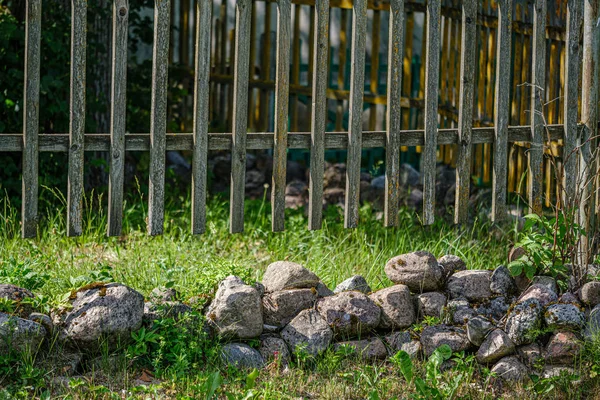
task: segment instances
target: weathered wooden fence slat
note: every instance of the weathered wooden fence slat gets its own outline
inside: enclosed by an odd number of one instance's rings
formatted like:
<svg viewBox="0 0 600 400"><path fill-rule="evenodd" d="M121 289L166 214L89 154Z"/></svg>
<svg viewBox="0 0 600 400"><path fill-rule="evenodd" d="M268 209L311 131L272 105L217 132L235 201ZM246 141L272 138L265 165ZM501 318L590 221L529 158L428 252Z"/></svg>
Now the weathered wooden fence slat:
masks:
<svg viewBox="0 0 600 400"><path fill-rule="evenodd" d="M352 17L352 43L351 66L350 96L349 115L347 161L346 166L345 221L345 228L355 228L358 224L359 215L361 155L363 102L364 88L367 18L367 0L355 0Z"/></svg>
<svg viewBox="0 0 600 400"><path fill-rule="evenodd" d="M272 187L272 231L284 231L285 213L285 199L286 179L288 126L290 58L291 0L278 0L277 27L276 80L274 131Z"/></svg>
<svg viewBox="0 0 600 400"><path fill-rule="evenodd" d="M475 76L476 26L477 6L477 0L466 0L463 2L462 25L460 72L460 87L459 100L458 141L457 152L455 206L455 223L465 223L468 219L468 205L470 193L472 141L474 94Z"/></svg>
<svg viewBox="0 0 600 400"><path fill-rule="evenodd" d="M426 225L433 224L435 216L435 195L436 173L438 122L438 104L440 36L440 16L441 2L437 1L431 1L427 3L426 27L426 37L427 49L426 53L425 92L424 96L425 100L424 116L425 120L425 133L424 137L425 141L421 158L421 167L423 179L423 223Z"/></svg>
<svg viewBox="0 0 600 400"><path fill-rule="evenodd" d="M387 111L386 152L385 190L384 197L384 226L398 226L398 215L400 180L400 145L399 134L402 129L401 101L403 57L404 33L404 0L391 0L389 31L388 60L388 92L387 96L389 100Z"/></svg>
<svg viewBox="0 0 600 400"><path fill-rule="evenodd" d="M69 144L69 134L52 133L54 134L39 134L39 152L68 152ZM168 133L166 137L166 151L193 151L193 133ZM259 150L272 149L273 141L273 132L253 132L247 134L247 150ZM149 133L138 133L125 135L125 151L149 151L151 147ZM110 151L110 134L85 134L85 151ZM23 134L1 134L0 139L0 151L13 152L22 152L24 149ZM288 149L310 149L312 145L312 132L288 132ZM208 133L208 150L230 150L233 141L231 133ZM387 131L363 131L362 148L385 148ZM324 136L324 149L346 149L348 145L348 136L346 132L326 132ZM424 129L419 130L403 130L399 132L401 146L424 146ZM474 127L472 131L472 144L493 143L495 132L494 127ZM508 142L531 142L531 126L525 126L509 126ZM438 145L459 144L458 129L449 128L438 130ZM546 126L550 136L550 140L554 141L564 139L564 126L560 124ZM579 130L583 129L583 125L579 125Z"/></svg>
<svg viewBox="0 0 600 400"><path fill-rule="evenodd" d="M584 0L583 47L581 121L583 125L580 138L580 161L578 174L579 208L579 224L589 233L594 226L595 208L594 204L596 200L593 191L593 184L600 174L598 167L592 160L592 153L597 152L599 115L598 111L598 104L600 93L600 25L597 21L600 17L600 0ZM579 254L588 255L589 237L582 237ZM586 264L592 261L581 258L580 263Z"/></svg>
<svg viewBox="0 0 600 400"><path fill-rule="evenodd" d="M150 166L148 223L147 227L149 236L162 234L164 227L164 207L165 195L164 191L165 179L165 165L167 114L168 62L169 52L169 42L170 0L155 0L154 27L153 62L151 107L150 144Z"/></svg>
<svg viewBox="0 0 600 400"><path fill-rule="evenodd" d="M230 233L236 233L243 232L244 226L244 207L246 164L247 112L249 67L250 29L252 0L237 0L236 8L235 48L234 71L234 80L233 117L231 153L231 183L230 206Z"/></svg>
<svg viewBox="0 0 600 400"><path fill-rule="evenodd" d="M323 193L323 183L324 161L327 101L326 97L327 81L327 72L329 45L329 0L317 0L315 18L316 33L314 38L313 53L314 65L312 81L312 94L310 148L309 205L309 213L308 230L320 229L322 225Z"/></svg>
<svg viewBox="0 0 600 400"><path fill-rule="evenodd" d="M113 4L112 72L111 91L111 118L110 127L111 131L109 185L107 236L118 236L122 233L124 179L125 159L126 103L127 59L127 49L128 23L129 7L128 0L115 0Z"/></svg>
<svg viewBox="0 0 600 400"><path fill-rule="evenodd" d="M40 80L40 53L42 0L28 0L26 6L25 55L24 84L24 108L23 112L22 159L22 238L36 237L37 231L38 209L38 169L39 157L38 152L39 141L38 137L39 131L39 102Z"/></svg>
<svg viewBox="0 0 600 400"><path fill-rule="evenodd" d="M192 165L192 234L200 234L205 232L206 222L206 215L208 144L209 116L210 74L211 61L210 57L211 43L212 0L198 0L196 10L196 36L194 94L194 124L193 133L194 141Z"/></svg>
<svg viewBox="0 0 600 400"><path fill-rule="evenodd" d="M67 236L79 236L82 232L82 221L84 166L85 105L86 81L86 26L87 4L86 0L72 0L71 50L70 107L70 113L69 126L70 134L68 170L67 215Z"/></svg>
<svg viewBox="0 0 600 400"><path fill-rule="evenodd" d="M510 86L511 70L511 63L502 60L511 60L511 33L510 26L512 22L512 0L499 0L498 5L499 21L497 31L496 76L494 121L495 131L495 136L493 158L492 195L492 221L496 222L506 216L508 141L508 128L510 120L510 90L506 89Z"/></svg>
<svg viewBox="0 0 600 400"><path fill-rule="evenodd" d="M578 136L578 113L580 64L581 60L579 43L580 39L583 2L582 0L569 0L567 4L566 41L564 96L564 130L562 182L558 182L560 190L559 195L562 199L563 204L568 204L568 198L573 196L576 191L577 171L577 164L579 153L576 152Z"/></svg>
<svg viewBox="0 0 600 400"><path fill-rule="evenodd" d="M543 167L545 124L544 109L544 105L546 97L545 86L545 80L546 66L545 62L546 54L546 34L545 36L547 7L546 0L538 0L533 4L534 14L534 26L532 52L533 53L532 64L531 97L531 119L532 139L531 146L528 152L528 198L530 211L538 214L542 212L543 189Z"/></svg>

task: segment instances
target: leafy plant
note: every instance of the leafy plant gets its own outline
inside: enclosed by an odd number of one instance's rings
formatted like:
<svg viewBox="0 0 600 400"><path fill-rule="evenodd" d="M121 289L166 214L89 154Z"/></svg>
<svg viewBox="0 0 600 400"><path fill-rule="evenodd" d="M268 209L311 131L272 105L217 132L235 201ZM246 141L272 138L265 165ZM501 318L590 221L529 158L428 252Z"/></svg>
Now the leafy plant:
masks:
<svg viewBox="0 0 600 400"><path fill-rule="evenodd" d="M461 384L471 378L475 369L474 364L475 364L473 356L465 357L463 353L458 353L452 360L455 364L452 376L446 381L440 370L441 365L452 357L452 351L450 347L444 344L437 348L429 358L425 366L425 374L424 379L417 375L411 357L404 351L400 351L390 358L390 361L399 368L402 375L409 384L414 384L416 393L412 398L421 399L440 399L438 400L453 398Z"/></svg>
<svg viewBox="0 0 600 400"><path fill-rule="evenodd" d="M535 275L549 275L556 279L559 284L565 284L568 270L565 264L571 262L576 251L578 238L585 235L585 231L566 213L560 213L551 218L534 214L529 214L525 216L526 221L523 229L519 234L519 239L516 245L525 251L520 257L508 264L508 268L513 276L524 274L528 279L532 279Z"/></svg>

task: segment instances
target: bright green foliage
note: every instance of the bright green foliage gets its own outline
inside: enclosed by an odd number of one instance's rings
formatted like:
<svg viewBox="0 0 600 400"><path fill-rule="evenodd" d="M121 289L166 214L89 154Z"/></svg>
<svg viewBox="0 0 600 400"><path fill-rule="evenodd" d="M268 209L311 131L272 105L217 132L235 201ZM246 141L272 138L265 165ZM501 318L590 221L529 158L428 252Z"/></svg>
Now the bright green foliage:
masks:
<svg viewBox="0 0 600 400"><path fill-rule="evenodd" d="M523 229L519 234L519 239L515 246L523 248L526 252L520 257L508 264L508 268L513 276L517 276L523 273L530 279L537 275L549 275L553 277L561 284L567 277L565 264L572 263L577 249L577 245L581 236L585 236L585 231L566 214L559 214L552 218L535 214L529 214L525 216L526 221Z"/></svg>

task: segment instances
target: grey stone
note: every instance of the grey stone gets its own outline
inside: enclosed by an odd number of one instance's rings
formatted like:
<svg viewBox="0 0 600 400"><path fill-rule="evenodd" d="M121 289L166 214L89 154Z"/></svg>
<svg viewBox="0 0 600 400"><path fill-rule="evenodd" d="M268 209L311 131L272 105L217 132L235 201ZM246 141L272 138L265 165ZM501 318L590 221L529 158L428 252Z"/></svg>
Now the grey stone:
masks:
<svg viewBox="0 0 600 400"><path fill-rule="evenodd" d="M15 316L13 316L0 312L0 353L7 353L11 350L21 352L30 351L34 353L38 350L47 333L45 328L41 324Z"/></svg>
<svg viewBox="0 0 600 400"><path fill-rule="evenodd" d="M490 283L490 289L492 293L501 295L506 296L516 293L517 287L515 281L511 275L507 267L502 265L495 269L491 276Z"/></svg>
<svg viewBox="0 0 600 400"><path fill-rule="evenodd" d="M551 291L558 295L559 292L558 287L556 281L553 277L547 276L534 276L532 280L532 285L540 285L544 286L550 290Z"/></svg>
<svg viewBox="0 0 600 400"><path fill-rule="evenodd" d="M513 342L517 345L527 344L533 341L531 335L533 331L541 328L543 307L538 299L531 298L515 305L508 313L505 326L505 331Z"/></svg>
<svg viewBox="0 0 600 400"><path fill-rule="evenodd" d="M510 357L505 357L500 360L492 367L491 372L495 373L497 377L503 380L511 382L521 382L529 380L529 370L517 357L513 356L508 356Z"/></svg>
<svg viewBox="0 0 600 400"><path fill-rule="evenodd" d="M512 341L504 331L500 329L496 329L489 333L481 345L476 356L478 362L485 364L493 363L506 356L513 354L515 351L515 347Z"/></svg>
<svg viewBox="0 0 600 400"><path fill-rule="evenodd" d="M280 363L280 365L285 366L289 364L291 357L288 347L285 341L281 338L276 336L270 335L262 335L260 339L260 344L258 350L265 361L269 362L274 361Z"/></svg>
<svg viewBox="0 0 600 400"><path fill-rule="evenodd" d="M180 319L185 314L192 311L191 307L177 301L163 301L160 303L145 302L144 306L143 323L147 325L152 324L154 321L168 318L172 318L176 320Z"/></svg>
<svg viewBox="0 0 600 400"><path fill-rule="evenodd" d="M594 307L600 303L600 281L591 281L593 282L588 282L583 285L580 292L580 298L583 303L592 307Z"/></svg>
<svg viewBox="0 0 600 400"><path fill-rule="evenodd" d="M270 333L275 333L279 332L280 328L280 327L272 325L263 324L263 333L267 334Z"/></svg>
<svg viewBox="0 0 600 400"><path fill-rule="evenodd" d="M439 325L435 326L428 326L424 328L421 334L421 341L425 355L428 357L441 345L446 344L451 348L453 352L457 352L466 350L471 346L464 329L445 325Z"/></svg>
<svg viewBox="0 0 600 400"><path fill-rule="evenodd" d="M423 251L416 251L418 252L409 253L397 256L391 259L386 263L385 272L388 278L394 283L406 285L413 292L418 293L431 291L435 291L442 288L444 280L444 276L443 271L435 257L431 253Z"/></svg>
<svg viewBox="0 0 600 400"><path fill-rule="evenodd" d="M263 284L267 293L288 289L309 288L317 286L320 281L318 277L313 273L299 264L287 261L277 261L268 266L263 277Z"/></svg>
<svg viewBox="0 0 600 400"><path fill-rule="evenodd" d="M582 305L576 295L570 292L564 292L560 297L558 301L561 303L569 304L573 304L578 306Z"/></svg>
<svg viewBox="0 0 600 400"><path fill-rule="evenodd" d="M214 299L207 310L206 316L210 324L214 326L216 331L220 336L230 338L238 338L245 339L258 337L262 333L263 323L261 299L257 290L253 287L245 284L240 278L233 276L229 276L220 283Z"/></svg>
<svg viewBox="0 0 600 400"><path fill-rule="evenodd" d="M541 348L539 344L534 342L526 345L520 346L517 349L517 353L523 362L528 366L532 368L537 367L543 360L542 352Z"/></svg>
<svg viewBox="0 0 600 400"><path fill-rule="evenodd" d="M72 308L65 317L62 334L72 344L81 350L92 352L99 351L103 346L103 340L110 350L115 349L118 345L126 343L130 340L132 332L140 328L144 312L144 298L140 293L124 285L116 283L110 283L78 292L75 299L72 303Z"/></svg>
<svg viewBox="0 0 600 400"><path fill-rule="evenodd" d="M317 291L313 288L309 289L294 289L278 291L267 294L262 298L264 324L282 327L291 321L300 311L313 307L317 298Z"/></svg>
<svg viewBox="0 0 600 400"><path fill-rule="evenodd" d="M487 299L491 296L490 283L491 271L483 270L467 270L457 272L450 276L447 283L447 289L451 298L464 297L471 301L479 301Z"/></svg>
<svg viewBox="0 0 600 400"><path fill-rule="evenodd" d="M48 336L49 337L50 337L54 334L55 330L55 326L53 321L51 317L45 314L40 313L36 313L34 312L29 315L28 319L30 320L38 323L44 327Z"/></svg>
<svg viewBox="0 0 600 400"><path fill-rule="evenodd" d="M469 340L473 345L477 346L481 346L485 338L488 334L495 326L487 319L483 317L479 316L474 317L469 319L466 324L466 328L467 336Z"/></svg>
<svg viewBox="0 0 600 400"><path fill-rule="evenodd" d="M559 304L553 304L548 306L544 314L546 325L552 329L571 329L580 330L585 324L585 318L578 306L571 304Z"/></svg>
<svg viewBox="0 0 600 400"><path fill-rule="evenodd" d="M154 288L150 294L150 300L154 303L171 302L179 300L179 294L174 288L158 287Z"/></svg>
<svg viewBox="0 0 600 400"><path fill-rule="evenodd" d="M301 311L281 332L281 336L285 341L294 353L299 346L304 347L304 351L314 356L318 355L327 349L333 337L333 332L323 317L314 309Z"/></svg>
<svg viewBox="0 0 600 400"><path fill-rule="evenodd" d="M370 287L363 276L359 275L356 275L350 278L349 278L337 285L333 292L338 293L345 291L359 291L366 294L370 293L372 291Z"/></svg>
<svg viewBox="0 0 600 400"><path fill-rule="evenodd" d="M252 286L256 289L259 294L260 297L263 297L265 294L265 288L263 284L259 282L254 282Z"/></svg>
<svg viewBox="0 0 600 400"><path fill-rule="evenodd" d="M389 334L385 336L385 340L389 345L391 350L394 354L399 351L405 351L412 359L417 358L421 354L422 350L422 346L420 341L415 339L411 336L410 332L406 331L400 331Z"/></svg>
<svg viewBox="0 0 600 400"><path fill-rule="evenodd" d="M543 307L550 303L558 301L558 297L556 293L548 288L546 285L537 284L533 284L522 294L518 300L518 302L522 302L529 299L537 299Z"/></svg>
<svg viewBox="0 0 600 400"><path fill-rule="evenodd" d="M584 336L586 340L590 340L597 336L600 332L600 305L597 305L590 311L584 332Z"/></svg>
<svg viewBox="0 0 600 400"><path fill-rule="evenodd" d="M324 283L320 282L316 285L317 294L319 298L328 297L326 296L331 296L334 294L332 290L327 287Z"/></svg>
<svg viewBox="0 0 600 400"><path fill-rule="evenodd" d="M317 303L317 309L327 323L332 329L336 337L347 338L363 334L376 328L379 324L381 316L381 310L377 304L366 295L360 292L353 291L351 292L343 292L321 299Z"/></svg>
<svg viewBox="0 0 600 400"><path fill-rule="evenodd" d="M577 374L574 368L567 366L558 366L546 365L542 373L542 378L546 379L559 377L562 376L576 376ZM577 386L582 382L581 379L575 380L569 379L570 384Z"/></svg>
<svg viewBox="0 0 600 400"><path fill-rule="evenodd" d="M407 163L403 163L400 167L400 178L402 185L407 185L412 187L419 185L421 178L420 172L411 165Z"/></svg>
<svg viewBox="0 0 600 400"><path fill-rule="evenodd" d="M443 293L437 292L427 292L417 296L417 308L419 316L428 316L440 318L442 316L444 309L446 305L447 298Z"/></svg>
<svg viewBox="0 0 600 400"><path fill-rule="evenodd" d="M16 305L15 314L21 317L26 318L33 310L30 304L22 303L22 300L29 298L34 298L34 294L30 290L23 288L17 286L12 284L0 284L0 298L2 298L14 302Z"/></svg>
<svg viewBox="0 0 600 400"><path fill-rule="evenodd" d="M354 348L354 354L360 359L370 361L380 359L385 359L388 355L386 346L380 338L374 337L374 338L359 340L348 341L336 343L335 347L336 351L341 346L348 346Z"/></svg>
<svg viewBox="0 0 600 400"><path fill-rule="evenodd" d="M454 273L459 271L466 270L466 264L459 256L448 254L450 255L445 255L438 259L438 264L442 267L445 279Z"/></svg>
<svg viewBox="0 0 600 400"><path fill-rule="evenodd" d="M475 317L479 315L477 313L474 309L470 308L461 308L452 313L452 323L456 325L465 325L470 319Z"/></svg>
<svg viewBox="0 0 600 400"><path fill-rule="evenodd" d="M260 352L243 343L228 343L222 347L221 352L222 360L228 365L243 369L262 368L264 364L264 360Z"/></svg>
<svg viewBox="0 0 600 400"><path fill-rule="evenodd" d="M415 322L415 313L414 304L408 287L402 284L398 284L378 291L370 295L370 299L374 301L381 309L381 317L379 327L383 329L400 328L400 329L408 327Z"/></svg>
<svg viewBox="0 0 600 400"><path fill-rule="evenodd" d="M475 310L477 314L482 315L495 321L501 320L504 317L510 306L509 302L507 300L504 296L500 296L489 300L485 301L478 306Z"/></svg>
<svg viewBox="0 0 600 400"><path fill-rule="evenodd" d="M567 331L565 332L555 332L550 338L544 350L544 358L547 364L555 364L572 365L575 359L580 353L582 346L582 342L575 333Z"/></svg>

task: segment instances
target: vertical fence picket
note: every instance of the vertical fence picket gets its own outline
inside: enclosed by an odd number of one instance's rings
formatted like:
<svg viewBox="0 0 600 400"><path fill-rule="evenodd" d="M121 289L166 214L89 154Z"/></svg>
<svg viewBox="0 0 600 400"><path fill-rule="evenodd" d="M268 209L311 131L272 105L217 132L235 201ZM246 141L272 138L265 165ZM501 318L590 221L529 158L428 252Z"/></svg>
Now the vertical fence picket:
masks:
<svg viewBox="0 0 600 400"><path fill-rule="evenodd" d="M310 159L309 194L309 215L308 230L320 229L322 225L322 210L323 186L325 139L327 104L326 92L328 84L327 79L329 43L329 0L316 0L316 8L315 19L316 33L314 38L313 55L314 65L312 83L311 128Z"/></svg>
<svg viewBox="0 0 600 400"><path fill-rule="evenodd" d="M272 231L284 231L285 211L285 199L286 177L288 120L290 50L291 6L290 0L278 0L277 27L277 49L276 58L277 66L276 72L275 105L275 124L272 184Z"/></svg>
<svg viewBox="0 0 600 400"><path fill-rule="evenodd" d="M231 158L232 162L231 169L230 219L230 233L236 233L243 232L244 226L244 205L246 161L247 113L249 74L250 25L252 0L237 0L236 9L234 85L233 117Z"/></svg>
<svg viewBox="0 0 600 400"><path fill-rule="evenodd" d="M477 0L464 0L462 7L462 26L460 70L460 82L458 128L459 142L457 146L456 171L455 214L455 223L465 223L468 219L468 205L470 193L472 144L471 137L473 122L474 91L475 77L476 35Z"/></svg>
<svg viewBox="0 0 600 400"><path fill-rule="evenodd" d="M390 42L388 46L388 91L386 145L386 161L384 207L384 226L398 226L398 215L400 180L400 155L399 132L402 128L401 98L402 84L403 53L404 37L404 0L391 0L390 7L389 38Z"/></svg>
<svg viewBox="0 0 600 400"><path fill-rule="evenodd" d="M84 168L85 105L86 77L86 24L87 4L86 0L72 0L71 52L70 107L69 146L68 177L67 207L68 211L67 218L67 236L78 236L82 234L82 215Z"/></svg>
<svg viewBox="0 0 600 400"><path fill-rule="evenodd" d="M545 84L545 78L546 66L545 62L546 50L546 17L547 7L546 0L538 0L534 4L532 59L531 100L531 134L532 132L531 145L528 155L528 192L529 208L531 212L539 214L542 210L543 180L543 164L545 125L544 114Z"/></svg>
<svg viewBox="0 0 600 400"><path fill-rule="evenodd" d="M434 223L435 213L435 194L436 172L438 120L438 90L440 54L440 16L441 2L437 1L429 1L427 4L426 41L427 45L426 60L426 67L424 107L425 128L424 139L424 145L421 157L421 166L423 177L423 205L424 207L423 218L424 225L428 225Z"/></svg>
<svg viewBox="0 0 600 400"><path fill-rule="evenodd" d="M578 251L579 264L585 265L590 262L590 246L593 245L594 230L595 206L594 186L598 173L596 164L598 160L593 161L593 156L597 154L598 128L599 114L598 107L600 84L600 22L600 0L585 0L584 7L583 38L582 95L581 120L583 124L580 141L580 159L578 175L578 184L579 212L578 223L586 230L587 236L582 236Z"/></svg>
<svg viewBox="0 0 600 400"><path fill-rule="evenodd" d="M507 182L508 141L508 128L510 120L510 90L506 90L510 86L511 70L511 63L499 60L511 60L511 44L512 0L499 0L498 7L497 50L495 100L494 120L495 136L493 158L492 195L492 221L498 221L506 216Z"/></svg>
<svg viewBox="0 0 600 400"><path fill-rule="evenodd" d="M164 228L164 201L166 141L168 68L169 56L170 0L155 0L154 23L153 64L151 108L150 145L150 175L148 221L148 235L161 235Z"/></svg>
<svg viewBox="0 0 600 400"><path fill-rule="evenodd" d="M112 71L111 94L111 116L110 129L111 141L108 210L108 219L107 236L119 236L122 230L125 153L126 107L127 46L128 24L128 12L129 7L128 0L115 0L113 4Z"/></svg>
<svg viewBox="0 0 600 400"><path fill-rule="evenodd" d="M567 4L566 39L565 69L564 74L565 78L564 83L564 118L563 165L563 182L556 182L562 189L558 195L563 199L561 204L565 205L569 204L568 199L572 197L576 190L577 159L578 155L576 148L578 136L578 96L580 69L580 49L579 45L581 20L582 16L582 0L569 0Z"/></svg>
<svg viewBox="0 0 600 400"><path fill-rule="evenodd" d="M193 141L194 139L192 166L192 234L200 234L205 232L206 222L207 171L208 155L209 104L210 80L210 65L212 5L212 0L198 0L196 10L196 36L194 94L194 112Z"/></svg>
<svg viewBox="0 0 600 400"><path fill-rule="evenodd" d="M27 0L26 8L25 55L24 86L23 135L22 176L22 238L36 237L37 231L38 209L38 182L39 146L38 138L39 130L39 101L40 79L40 53L42 0Z"/></svg>
<svg viewBox="0 0 600 400"><path fill-rule="evenodd" d="M347 159L345 203L345 228L354 228L358 225L359 213L360 185L360 175L362 144L362 122L364 91L365 59L367 19L367 0L356 0L353 5L352 24L352 40L351 71L349 117Z"/></svg>

